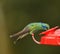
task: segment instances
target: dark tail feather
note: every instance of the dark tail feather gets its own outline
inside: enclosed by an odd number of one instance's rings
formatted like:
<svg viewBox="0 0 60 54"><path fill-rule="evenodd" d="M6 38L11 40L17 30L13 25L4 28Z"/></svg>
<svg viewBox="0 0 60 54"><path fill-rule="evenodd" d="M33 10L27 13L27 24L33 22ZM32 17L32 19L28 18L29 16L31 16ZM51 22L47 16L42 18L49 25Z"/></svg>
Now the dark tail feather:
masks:
<svg viewBox="0 0 60 54"><path fill-rule="evenodd" d="M11 35L10 34L10 38L15 37L21 35L22 35L23 31L21 31L15 34Z"/></svg>
<svg viewBox="0 0 60 54"><path fill-rule="evenodd" d="M10 34L10 38L23 35L24 34L29 32L30 31L28 27L25 27L23 30L15 34L11 35Z"/></svg>

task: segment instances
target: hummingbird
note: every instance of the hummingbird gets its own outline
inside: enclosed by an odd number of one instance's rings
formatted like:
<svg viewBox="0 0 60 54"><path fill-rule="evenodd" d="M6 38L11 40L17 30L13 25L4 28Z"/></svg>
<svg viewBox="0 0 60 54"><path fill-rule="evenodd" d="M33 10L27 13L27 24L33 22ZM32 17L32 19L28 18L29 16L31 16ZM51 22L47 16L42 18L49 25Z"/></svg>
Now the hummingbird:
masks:
<svg viewBox="0 0 60 54"><path fill-rule="evenodd" d="M10 35L10 38L17 37L17 38L14 42L15 45L18 40L23 38L29 34L31 35L40 30L48 30L50 28L49 24L41 22L32 22L34 23L30 23L26 26L20 31L12 35Z"/></svg>

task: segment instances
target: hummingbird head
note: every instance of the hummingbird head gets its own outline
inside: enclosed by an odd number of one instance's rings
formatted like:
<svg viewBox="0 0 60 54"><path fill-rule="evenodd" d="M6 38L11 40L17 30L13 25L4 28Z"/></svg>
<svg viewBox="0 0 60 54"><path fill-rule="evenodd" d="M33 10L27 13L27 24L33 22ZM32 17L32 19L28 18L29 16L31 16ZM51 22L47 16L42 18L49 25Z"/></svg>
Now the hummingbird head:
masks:
<svg viewBox="0 0 60 54"><path fill-rule="evenodd" d="M44 23L42 23L42 29L44 30L48 30L50 27L48 24Z"/></svg>

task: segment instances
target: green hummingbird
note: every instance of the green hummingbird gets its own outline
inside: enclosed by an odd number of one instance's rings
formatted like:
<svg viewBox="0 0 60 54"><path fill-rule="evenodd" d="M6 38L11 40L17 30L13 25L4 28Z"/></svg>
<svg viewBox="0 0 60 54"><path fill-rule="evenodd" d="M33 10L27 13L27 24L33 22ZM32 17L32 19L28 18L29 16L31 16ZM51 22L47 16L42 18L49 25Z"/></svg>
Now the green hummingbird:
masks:
<svg viewBox="0 0 60 54"><path fill-rule="evenodd" d="M18 40L23 38L29 34L31 34L31 35L36 32L40 30L48 30L50 28L49 24L40 22L33 22L35 23L31 23L24 27L24 29L12 35L10 35L10 38L15 37L19 37L15 40L17 41L14 41L14 45Z"/></svg>

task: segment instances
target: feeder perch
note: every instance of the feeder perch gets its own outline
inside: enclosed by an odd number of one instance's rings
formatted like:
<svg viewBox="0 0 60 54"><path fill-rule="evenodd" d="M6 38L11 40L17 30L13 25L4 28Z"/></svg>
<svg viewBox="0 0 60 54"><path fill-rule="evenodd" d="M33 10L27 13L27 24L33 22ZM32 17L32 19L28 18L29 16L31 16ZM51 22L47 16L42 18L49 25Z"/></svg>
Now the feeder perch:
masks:
<svg viewBox="0 0 60 54"><path fill-rule="evenodd" d="M59 30L58 26L55 27L50 29L39 34L43 34L45 35L41 37L40 41L38 41L34 38L34 34L32 37L32 38L34 41L35 42L38 44L51 45L55 45L56 46L60 45L60 28Z"/></svg>

